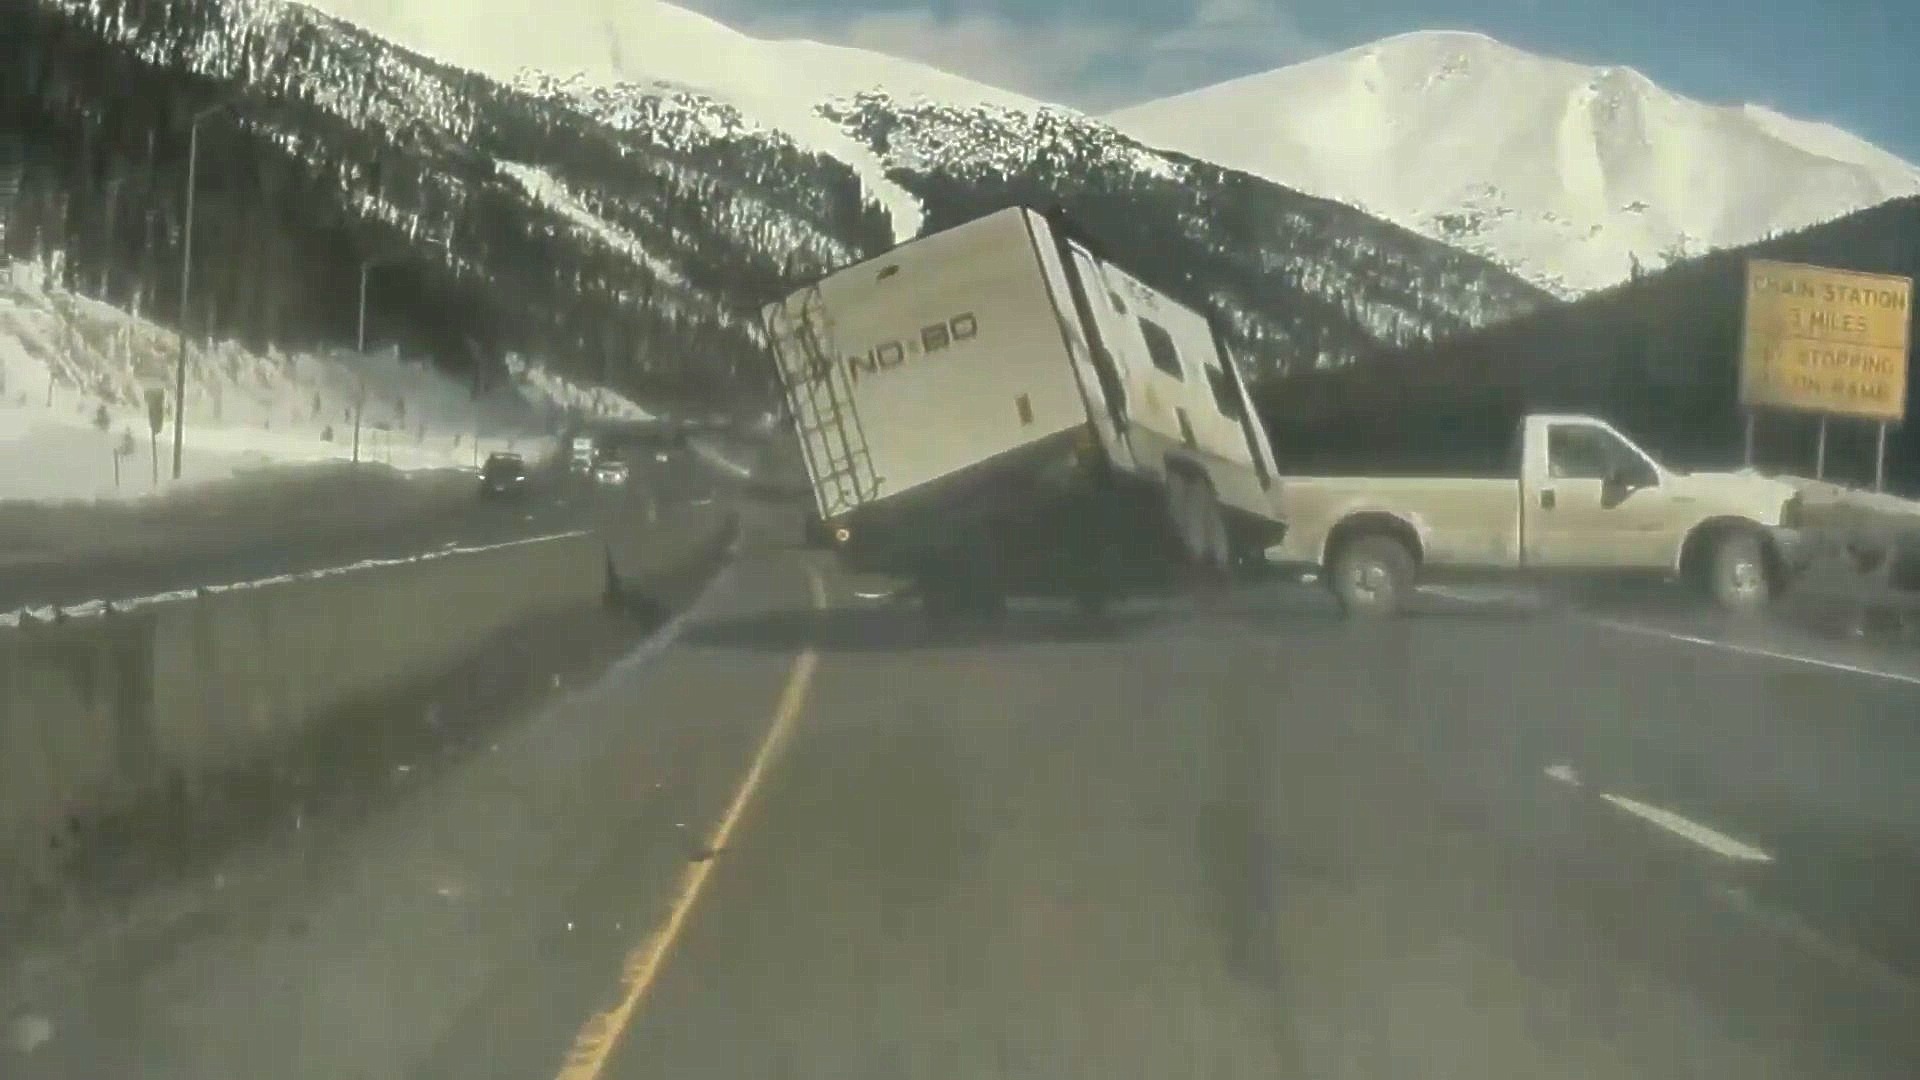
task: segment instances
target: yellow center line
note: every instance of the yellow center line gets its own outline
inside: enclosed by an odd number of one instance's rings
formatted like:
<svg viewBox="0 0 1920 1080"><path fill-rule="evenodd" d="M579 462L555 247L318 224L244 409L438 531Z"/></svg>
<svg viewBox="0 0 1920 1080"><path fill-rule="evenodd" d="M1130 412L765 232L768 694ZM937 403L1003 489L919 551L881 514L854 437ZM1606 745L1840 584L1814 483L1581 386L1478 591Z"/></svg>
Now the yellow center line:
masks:
<svg viewBox="0 0 1920 1080"><path fill-rule="evenodd" d="M711 874L716 859L710 858L688 864L680 875L666 920L624 957L619 1000L613 1007L594 1015L580 1028L557 1080L599 1080L611 1056L664 967L667 956L685 926ZM723 851L781 745L785 742L803 709L818 661L817 651L810 646L797 655L767 731L733 799L711 836L705 850L716 853ZM809 588L815 609L827 607L827 594L820 576L809 568Z"/></svg>

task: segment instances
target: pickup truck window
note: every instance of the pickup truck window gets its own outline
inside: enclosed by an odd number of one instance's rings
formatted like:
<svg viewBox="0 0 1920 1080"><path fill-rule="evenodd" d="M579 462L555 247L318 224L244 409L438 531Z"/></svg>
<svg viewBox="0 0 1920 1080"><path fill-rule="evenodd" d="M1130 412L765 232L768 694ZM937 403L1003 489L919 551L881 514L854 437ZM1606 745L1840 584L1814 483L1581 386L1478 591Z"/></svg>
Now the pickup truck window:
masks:
<svg viewBox="0 0 1920 1080"><path fill-rule="evenodd" d="M1146 343L1151 361L1156 368L1177 379L1184 379L1183 367L1178 349L1170 335L1164 328L1142 316L1138 321Z"/></svg>
<svg viewBox="0 0 1920 1080"><path fill-rule="evenodd" d="M1585 424L1554 424L1548 430L1548 453L1549 475L1557 479L1604 479L1616 470L1628 470L1639 474L1647 468L1645 460L1616 436L1605 429Z"/></svg>

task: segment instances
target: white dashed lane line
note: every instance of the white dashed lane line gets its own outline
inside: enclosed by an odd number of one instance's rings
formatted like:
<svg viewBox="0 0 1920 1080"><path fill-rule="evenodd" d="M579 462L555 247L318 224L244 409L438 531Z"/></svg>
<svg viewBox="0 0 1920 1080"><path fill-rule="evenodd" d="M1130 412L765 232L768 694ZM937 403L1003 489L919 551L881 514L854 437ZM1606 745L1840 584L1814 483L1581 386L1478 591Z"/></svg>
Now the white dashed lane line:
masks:
<svg viewBox="0 0 1920 1080"><path fill-rule="evenodd" d="M1649 638L1656 638L1706 648L1710 648L1748 657L1809 666L1840 673L1920 687L1920 675L1812 656L1759 646L1739 643L1600 617L1585 617L1590 624L1619 633Z"/></svg>
<svg viewBox="0 0 1920 1080"><path fill-rule="evenodd" d="M1720 856L1737 861L1769 863L1774 859L1766 851L1672 811L1611 792L1600 792L1599 797L1611 805ZM1585 787L1576 772L1569 764L1555 764L1543 770L1551 778L1573 788Z"/></svg>
<svg viewBox="0 0 1920 1080"><path fill-rule="evenodd" d="M1742 861L1773 862L1772 858L1768 853L1674 812L1611 793L1603 793L1601 797L1609 803L1684 839L1726 858Z"/></svg>

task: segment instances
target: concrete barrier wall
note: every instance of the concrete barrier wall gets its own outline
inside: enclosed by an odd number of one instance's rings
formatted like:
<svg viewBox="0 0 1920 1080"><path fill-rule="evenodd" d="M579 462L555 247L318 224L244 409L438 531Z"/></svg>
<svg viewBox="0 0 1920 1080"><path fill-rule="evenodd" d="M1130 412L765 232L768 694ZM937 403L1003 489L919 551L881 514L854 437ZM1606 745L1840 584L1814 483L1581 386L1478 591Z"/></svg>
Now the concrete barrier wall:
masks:
<svg viewBox="0 0 1920 1080"><path fill-rule="evenodd" d="M313 718L455 661L515 624L541 615L592 607L605 595L607 546L594 535L579 534L188 596L48 625L30 623L0 630L0 906L26 886L56 873L69 827L122 811L163 790L193 794L202 782L299 737Z"/></svg>
<svg viewBox="0 0 1920 1080"><path fill-rule="evenodd" d="M0 886L17 873L31 876L59 857L61 844L69 838L68 817L111 803L140 768L140 722L156 618L146 615L6 632L0 646L0 804Z"/></svg>

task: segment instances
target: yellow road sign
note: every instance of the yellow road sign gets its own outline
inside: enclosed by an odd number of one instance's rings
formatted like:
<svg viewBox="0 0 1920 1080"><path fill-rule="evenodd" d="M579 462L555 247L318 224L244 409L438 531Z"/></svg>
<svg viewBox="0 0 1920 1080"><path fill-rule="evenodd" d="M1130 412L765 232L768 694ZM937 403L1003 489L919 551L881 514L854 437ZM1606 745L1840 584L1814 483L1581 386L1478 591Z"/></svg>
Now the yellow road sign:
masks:
<svg viewBox="0 0 1920 1080"><path fill-rule="evenodd" d="M1741 373L1742 404L1891 422L1904 419L1912 305L1912 279L1763 260L1750 260L1747 267Z"/></svg>

